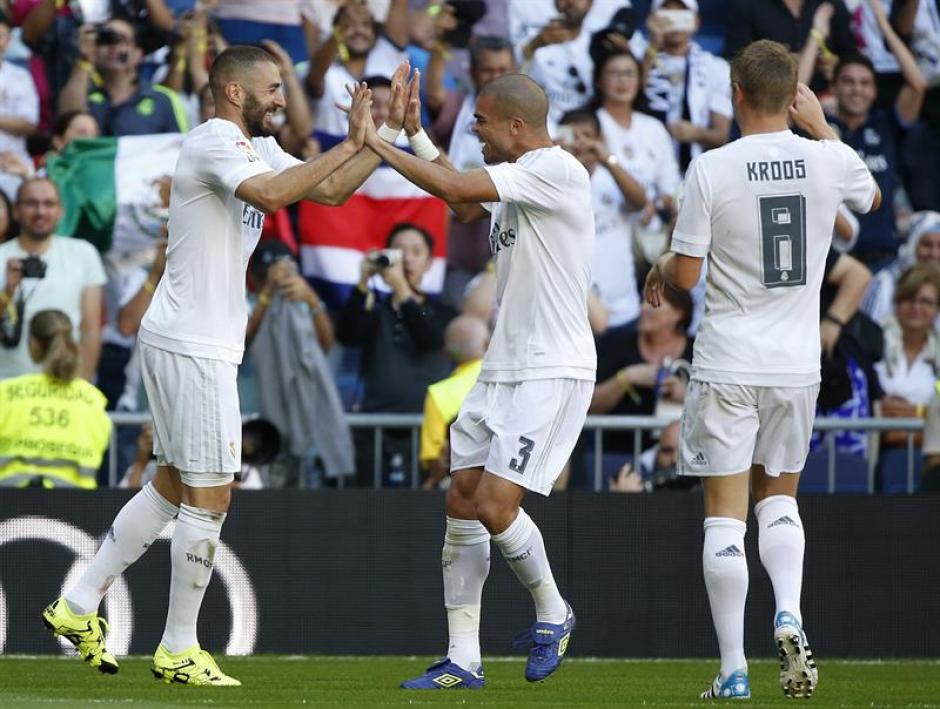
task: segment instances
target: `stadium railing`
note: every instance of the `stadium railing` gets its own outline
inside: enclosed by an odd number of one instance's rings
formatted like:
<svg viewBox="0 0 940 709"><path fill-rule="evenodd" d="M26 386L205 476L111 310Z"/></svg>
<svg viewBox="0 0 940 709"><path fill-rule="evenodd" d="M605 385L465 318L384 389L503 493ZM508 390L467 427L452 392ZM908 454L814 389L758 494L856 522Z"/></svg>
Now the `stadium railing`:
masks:
<svg viewBox="0 0 940 709"><path fill-rule="evenodd" d="M419 433L422 422L422 414L380 413L349 413L345 416L350 427L356 429L372 429L374 439L373 474L373 486L379 489L382 485L383 430L388 429L409 429L411 440L410 486L418 489L421 477L419 466ZM593 489L598 492L604 490L603 451L603 436L606 431L633 431L633 459L638 461L642 448L643 433L650 431L658 431L672 423L675 419L649 416L621 416L593 415L587 417L584 430L592 439L594 452L590 474ZM868 432L874 440L881 431L901 430L906 432L906 492L911 495L917 488L915 472L920 451L914 444L914 434L923 430L923 419L883 418L816 418L813 430L823 433L835 433L848 430ZM108 463L109 486L116 487L118 479L117 431L122 426L138 426L151 420L148 413L109 412L113 423ZM835 435L827 435L824 444L827 458L825 491L831 494L837 492L837 452ZM874 493L876 488L877 444L872 444L866 459L867 479L865 485L869 494ZM255 418L256 414L246 414L245 419Z"/></svg>

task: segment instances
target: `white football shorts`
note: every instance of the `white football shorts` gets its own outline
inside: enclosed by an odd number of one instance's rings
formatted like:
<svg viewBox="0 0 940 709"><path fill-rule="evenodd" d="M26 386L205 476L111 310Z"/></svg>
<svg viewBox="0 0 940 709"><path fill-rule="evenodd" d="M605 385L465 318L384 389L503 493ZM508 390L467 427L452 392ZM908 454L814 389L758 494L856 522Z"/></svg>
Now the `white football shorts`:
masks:
<svg viewBox="0 0 940 709"><path fill-rule="evenodd" d="M224 485L233 481L235 473L241 470L241 420L237 384L237 365L221 360L193 357L174 353L139 342L141 374L154 422L154 452L160 465L175 466L180 472L183 483L191 487L208 487Z"/></svg>
<svg viewBox="0 0 940 709"><path fill-rule="evenodd" d="M813 425L819 384L801 387L771 387L705 382L692 380L686 396L680 427L680 439L677 471L679 475L698 476L729 475L749 471L754 464L763 465L768 476L801 472L805 464Z"/></svg>
<svg viewBox="0 0 940 709"><path fill-rule="evenodd" d="M532 491L547 496L570 456L582 430L594 389L594 382L559 378L506 383L477 382L464 400L457 418L450 429L451 472L478 467Z"/></svg>

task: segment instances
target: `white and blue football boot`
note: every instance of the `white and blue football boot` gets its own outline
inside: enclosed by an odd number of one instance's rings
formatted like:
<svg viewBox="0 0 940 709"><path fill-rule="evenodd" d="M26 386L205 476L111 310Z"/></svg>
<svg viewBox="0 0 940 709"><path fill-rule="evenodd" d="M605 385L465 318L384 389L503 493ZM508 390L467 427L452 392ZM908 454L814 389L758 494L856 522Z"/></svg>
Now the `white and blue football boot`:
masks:
<svg viewBox="0 0 940 709"><path fill-rule="evenodd" d="M724 678L719 674L715 679L710 687L700 695L702 699L749 699L751 695L750 691L749 678L746 670L740 669Z"/></svg>
<svg viewBox="0 0 940 709"><path fill-rule="evenodd" d="M776 615L774 623L774 639L777 646L780 660L780 670L779 677L781 688L786 696L792 698L810 698L818 682L818 671L802 625L793 614L783 610Z"/></svg>
<svg viewBox="0 0 940 709"><path fill-rule="evenodd" d="M566 602L567 614L563 623L555 624L544 622L537 622L530 628L514 637L513 644L514 649L526 649L530 650L525 672L525 679L530 682L542 681L551 675L560 665L568 648L575 625L575 617L570 606Z"/></svg>

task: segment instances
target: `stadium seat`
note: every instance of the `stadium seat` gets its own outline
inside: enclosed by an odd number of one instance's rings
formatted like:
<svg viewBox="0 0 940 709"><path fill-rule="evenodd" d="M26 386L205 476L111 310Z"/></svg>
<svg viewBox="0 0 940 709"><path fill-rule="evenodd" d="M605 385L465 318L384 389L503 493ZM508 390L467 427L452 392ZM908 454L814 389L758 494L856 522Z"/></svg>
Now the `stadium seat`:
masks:
<svg viewBox="0 0 940 709"><path fill-rule="evenodd" d="M836 477L835 492L844 493L868 493L868 460L856 455L837 452L835 458ZM801 493L808 492L828 492L828 450L810 452L800 480L799 490Z"/></svg>
<svg viewBox="0 0 940 709"><path fill-rule="evenodd" d="M889 494L906 494L908 490L907 448L882 449L876 469L876 479L882 492ZM914 458L914 485L913 492L919 492L923 465L923 459L919 449L915 449Z"/></svg>

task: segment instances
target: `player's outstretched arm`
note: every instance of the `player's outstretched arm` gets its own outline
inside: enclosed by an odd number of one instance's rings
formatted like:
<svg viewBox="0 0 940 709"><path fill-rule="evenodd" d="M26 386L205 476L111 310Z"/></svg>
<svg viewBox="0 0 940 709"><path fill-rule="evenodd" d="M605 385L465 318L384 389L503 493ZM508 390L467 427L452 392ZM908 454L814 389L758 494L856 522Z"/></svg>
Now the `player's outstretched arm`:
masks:
<svg viewBox="0 0 940 709"><path fill-rule="evenodd" d="M421 106L420 97L421 75L419 70L416 68L408 86L407 106L404 117L404 128L411 141L423 130L421 123ZM449 203L450 208L460 223L467 223L489 217L489 213L478 203ZM453 172L459 172L443 151L438 151L437 157L431 161Z"/></svg>
<svg viewBox="0 0 940 709"><path fill-rule="evenodd" d="M359 83L353 92L353 100L350 112L350 133L344 141L314 160L301 164L278 173L269 172L244 180L236 190L236 197L267 213L276 211L301 199L358 152L362 148L364 139L363 114L370 124L371 92L364 83Z"/></svg>
<svg viewBox="0 0 940 709"><path fill-rule="evenodd" d="M383 160L414 184L430 193L443 199L452 205L472 204L479 209L474 211L475 216L481 209L478 203L500 201L494 184L485 170L479 169L462 173L453 169L453 165L438 155L436 162L430 162L397 149L381 140L373 127L366 131L366 145ZM406 113L406 131L410 127L415 131L414 112L418 110L417 98L419 77L418 72L412 80L409 92L409 109L412 117L409 121Z"/></svg>
<svg viewBox="0 0 940 709"><path fill-rule="evenodd" d="M375 170L381 163L380 158L371 150L364 148L306 195L305 199L333 206L343 205ZM391 95L389 113L386 125L393 130L400 131L403 124L408 91L405 82L410 70L409 60L404 60L397 68L392 77Z"/></svg>

